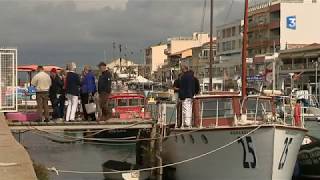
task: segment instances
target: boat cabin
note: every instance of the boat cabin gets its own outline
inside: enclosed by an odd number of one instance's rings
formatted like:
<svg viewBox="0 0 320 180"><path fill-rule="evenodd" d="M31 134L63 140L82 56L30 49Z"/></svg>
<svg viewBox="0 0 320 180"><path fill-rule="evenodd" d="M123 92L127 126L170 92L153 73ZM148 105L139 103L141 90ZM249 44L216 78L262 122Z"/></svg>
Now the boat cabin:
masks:
<svg viewBox="0 0 320 180"><path fill-rule="evenodd" d="M274 117L274 109L272 101L272 97L262 96L248 96L243 102L241 97L238 93L232 92L217 92L206 95L200 95L195 97L193 101L193 127L208 127L229 126L233 126L241 124L252 124L269 121ZM178 117L181 121L181 111Z"/></svg>
<svg viewBox="0 0 320 180"><path fill-rule="evenodd" d="M113 93L108 97L109 106L112 110L112 117L114 118L127 119L135 119L139 118L146 119L151 119L151 113L146 111L145 110L145 97L143 94L132 92L115 92L117 93Z"/></svg>

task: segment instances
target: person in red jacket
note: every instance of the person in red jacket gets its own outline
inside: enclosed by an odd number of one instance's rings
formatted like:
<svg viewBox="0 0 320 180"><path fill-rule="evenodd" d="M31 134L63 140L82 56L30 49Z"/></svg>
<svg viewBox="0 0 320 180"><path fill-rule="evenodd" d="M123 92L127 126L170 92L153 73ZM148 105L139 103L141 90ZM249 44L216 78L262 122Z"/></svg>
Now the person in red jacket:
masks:
<svg viewBox="0 0 320 180"><path fill-rule="evenodd" d="M300 100L297 100L297 101L294 107L294 116L295 126L301 126L301 107Z"/></svg>

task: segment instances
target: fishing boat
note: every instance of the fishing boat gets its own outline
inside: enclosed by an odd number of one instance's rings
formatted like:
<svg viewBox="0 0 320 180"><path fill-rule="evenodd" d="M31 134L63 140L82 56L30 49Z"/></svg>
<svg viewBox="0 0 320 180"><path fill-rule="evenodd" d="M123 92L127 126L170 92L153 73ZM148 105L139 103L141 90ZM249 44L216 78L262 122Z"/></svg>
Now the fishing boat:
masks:
<svg viewBox="0 0 320 180"><path fill-rule="evenodd" d="M247 96L247 49L248 41L247 37L248 27L248 0L245 1L245 10L243 34L242 65L241 92L212 92L212 65L213 61L212 42L212 21L213 1L211 0L210 39L210 45L209 88L209 92L205 94L193 97L193 116L192 120L193 124L191 128L181 128L176 126L173 128L169 128L169 137L164 139L163 144L163 161L167 164L173 164L175 171L173 179L182 180L202 179L235 180L243 179L250 180L290 180L292 177L299 150L307 130L303 126L303 117L298 125L292 119L290 124L277 118L272 97L259 95Z"/></svg>
<svg viewBox="0 0 320 180"><path fill-rule="evenodd" d="M111 124L113 121L126 123L130 122L132 125L127 126L133 126L137 124L144 123L150 123L151 119L151 113L148 109L145 102L146 102L144 95L140 93L131 91L123 91L119 92L113 92L108 98L109 107L112 112L112 119L108 120ZM105 131L98 134L93 137L100 138L122 138L126 140L131 140L136 139L139 133L140 129L132 128L124 128L120 129L117 129Z"/></svg>
<svg viewBox="0 0 320 180"><path fill-rule="evenodd" d="M112 118L117 118L129 120L127 119L140 119L142 120L147 119L151 119L151 113L146 111L145 104L145 96L142 94L135 92L116 92L111 94L108 98L109 106L112 110Z"/></svg>
<svg viewBox="0 0 320 180"><path fill-rule="evenodd" d="M299 172L299 176L302 178L309 179L320 179L320 170L319 172L320 166L320 140L316 138L312 137L307 137L309 138L307 143L301 146L301 148L298 157Z"/></svg>
<svg viewBox="0 0 320 180"><path fill-rule="evenodd" d="M247 97L242 104L240 94L222 92L224 93L214 93L206 95L197 96L194 98L193 127L189 129L181 128L172 128L170 135L176 138L167 138L164 142L164 161L168 163L180 162L200 155L212 150L217 149L232 141L236 140L238 141L212 155L187 163L175 166L175 179L224 179L228 180L247 179L277 179L291 179L300 146L306 133L306 129L295 125L277 121L274 114L272 98L260 96ZM241 112L241 105L247 104L246 112ZM225 171L230 169L231 173Z"/></svg>

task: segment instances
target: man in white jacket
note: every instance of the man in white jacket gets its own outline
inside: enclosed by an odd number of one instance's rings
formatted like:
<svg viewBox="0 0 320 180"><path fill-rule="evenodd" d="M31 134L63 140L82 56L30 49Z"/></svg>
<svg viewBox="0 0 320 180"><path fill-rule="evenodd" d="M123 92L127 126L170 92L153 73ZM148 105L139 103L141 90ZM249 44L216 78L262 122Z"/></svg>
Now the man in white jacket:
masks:
<svg viewBox="0 0 320 180"><path fill-rule="evenodd" d="M38 66L38 73L32 78L31 85L35 86L36 88L36 92L37 110L39 114L43 119L44 116L45 121L48 122L49 120L49 112L48 108L49 94L49 89L51 85L51 79L49 75L45 72L43 66Z"/></svg>

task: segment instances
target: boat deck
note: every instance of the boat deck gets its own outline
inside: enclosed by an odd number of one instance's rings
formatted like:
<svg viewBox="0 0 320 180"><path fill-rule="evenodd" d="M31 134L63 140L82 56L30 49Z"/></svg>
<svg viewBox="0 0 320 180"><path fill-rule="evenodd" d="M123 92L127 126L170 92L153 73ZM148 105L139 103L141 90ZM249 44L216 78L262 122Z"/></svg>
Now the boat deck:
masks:
<svg viewBox="0 0 320 180"><path fill-rule="evenodd" d="M64 122L8 122L8 126L9 126L11 130L15 131L24 130L32 130L36 129L39 130L83 130L106 129L149 129L153 127L154 121L150 120L138 119L110 119L107 121L86 121Z"/></svg>

